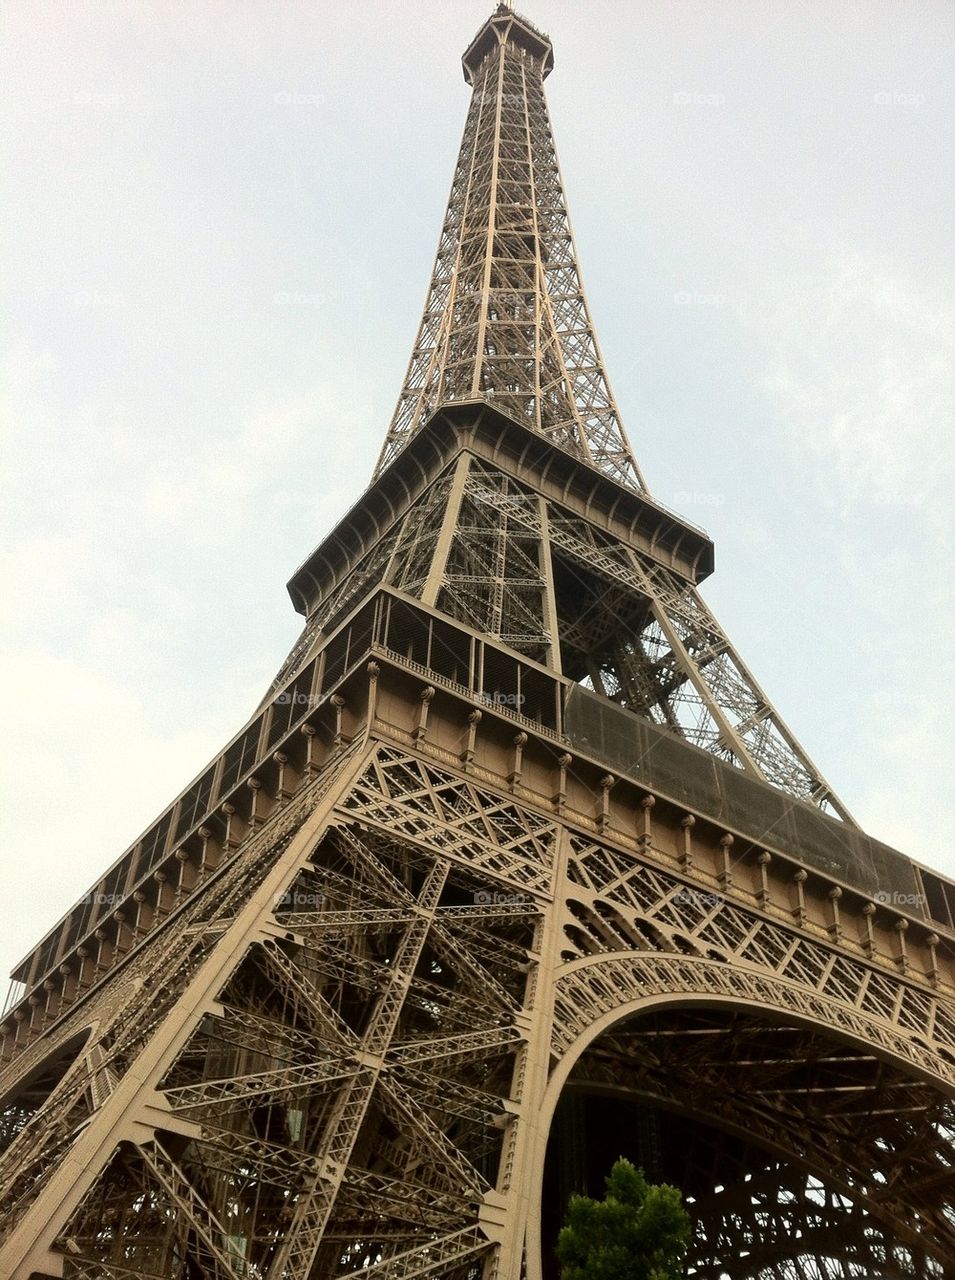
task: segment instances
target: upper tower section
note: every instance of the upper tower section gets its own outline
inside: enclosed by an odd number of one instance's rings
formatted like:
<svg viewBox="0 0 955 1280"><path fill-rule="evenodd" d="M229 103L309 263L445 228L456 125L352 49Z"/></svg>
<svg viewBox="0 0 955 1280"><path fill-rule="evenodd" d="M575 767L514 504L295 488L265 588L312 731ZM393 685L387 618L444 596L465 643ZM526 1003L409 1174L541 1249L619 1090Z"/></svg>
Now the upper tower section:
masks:
<svg viewBox="0 0 955 1280"><path fill-rule="evenodd" d="M553 48L548 37L539 31L525 19L516 14L508 4L502 3L481 29L462 57L465 79L469 85L474 85L483 63L487 57L497 53L500 46L509 43L523 50L540 64L542 77L546 77L553 68Z"/></svg>
<svg viewBox="0 0 955 1280"><path fill-rule="evenodd" d="M465 76L473 91L423 318L376 473L384 469L409 440L441 407L462 400L484 400L630 489L646 490L624 432L595 337L582 283L542 83L554 64L550 40L504 4L484 24L462 57Z"/></svg>

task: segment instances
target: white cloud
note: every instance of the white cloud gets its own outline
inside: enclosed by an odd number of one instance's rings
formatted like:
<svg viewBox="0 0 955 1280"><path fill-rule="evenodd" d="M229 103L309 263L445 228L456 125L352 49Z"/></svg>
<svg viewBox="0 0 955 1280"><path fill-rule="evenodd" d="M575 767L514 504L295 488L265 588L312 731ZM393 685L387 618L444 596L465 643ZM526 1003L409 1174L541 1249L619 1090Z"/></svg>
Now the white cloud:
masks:
<svg viewBox="0 0 955 1280"><path fill-rule="evenodd" d="M935 758L935 744L942 743L950 736L948 721L950 701L942 695L913 696L909 691L877 690L867 711L868 737L872 754L865 762L868 783L861 800L869 828L885 842L950 875L955 875L955 822L950 807L946 802L946 780L950 778L949 760Z"/></svg>
<svg viewBox="0 0 955 1280"><path fill-rule="evenodd" d="M164 734L156 729L147 691L110 677L91 665L59 655L18 650L0 653L0 683L4 690L4 733L0 746L0 767L10 789L4 827L4 877L18 910L7 915L4 943L10 954L24 952L42 935L158 813L215 750L221 729L208 714L196 716L192 724Z"/></svg>
<svg viewBox="0 0 955 1280"><path fill-rule="evenodd" d="M953 619L947 564L950 526L955 316L950 302L932 279L911 280L903 265L842 252L824 260L818 271L801 277L751 331L763 361L759 375L771 406L770 417L794 462L815 490L815 502L804 499L812 539L828 549L829 559L814 570L828 586L828 613L814 620L818 662L825 662L836 631L840 645L855 652L852 724L837 710L831 730L856 743L844 763L855 815L873 835L930 864L955 872L951 821L944 800L950 786L951 727L944 709L953 699L952 664L947 660Z"/></svg>
<svg viewBox="0 0 955 1280"><path fill-rule="evenodd" d="M921 292L902 270L854 254L827 259L814 276L804 277L779 298L778 308L761 318L762 339L770 349L770 364L764 378L790 436L791 449L812 454L823 493L844 509L857 504L922 508L936 520L951 508L943 477L951 465L951 431L955 409L955 315L950 300Z"/></svg>

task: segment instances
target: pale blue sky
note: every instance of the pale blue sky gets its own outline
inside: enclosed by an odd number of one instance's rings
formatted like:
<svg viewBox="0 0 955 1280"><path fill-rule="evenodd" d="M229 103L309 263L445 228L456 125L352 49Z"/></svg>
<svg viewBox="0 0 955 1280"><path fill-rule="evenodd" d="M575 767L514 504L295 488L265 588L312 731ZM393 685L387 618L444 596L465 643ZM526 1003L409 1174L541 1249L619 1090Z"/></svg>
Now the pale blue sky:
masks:
<svg viewBox="0 0 955 1280"><path fill-rule="evenodd" d="M7 0L4 19L5 275L3 679L5 710L0 969L12 965L242 724L267 685L299 629L283 583L366 485L397 395L422 304L468 100L458 58L492 6L472 1L343 4L324 1ZM547 90L594 318L624 420L653 493L715 536L718 567L704 594L777 707L867 830L954 874L951 814L951 559L953 11L943 0L531 1L525 12L554 39L557 63Z"/></svg>

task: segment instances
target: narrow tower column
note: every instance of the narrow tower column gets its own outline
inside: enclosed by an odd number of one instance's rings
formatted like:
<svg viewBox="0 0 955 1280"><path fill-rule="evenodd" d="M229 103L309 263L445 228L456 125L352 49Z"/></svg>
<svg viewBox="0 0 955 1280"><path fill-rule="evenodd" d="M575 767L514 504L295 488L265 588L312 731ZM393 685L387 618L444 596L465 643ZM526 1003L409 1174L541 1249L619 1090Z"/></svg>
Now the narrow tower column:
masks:
<svg viewBox="0 0 955 1280"><path fill-rule="evenodd" d="M629 487L643 491L645 484L630 449L600 356L581 279L542 83L554 65L551 41L503 4L483 27L463 56L464 75L473 93L423 320L378 467L379 472L441 406L461 399L484 399Z"/></svg>

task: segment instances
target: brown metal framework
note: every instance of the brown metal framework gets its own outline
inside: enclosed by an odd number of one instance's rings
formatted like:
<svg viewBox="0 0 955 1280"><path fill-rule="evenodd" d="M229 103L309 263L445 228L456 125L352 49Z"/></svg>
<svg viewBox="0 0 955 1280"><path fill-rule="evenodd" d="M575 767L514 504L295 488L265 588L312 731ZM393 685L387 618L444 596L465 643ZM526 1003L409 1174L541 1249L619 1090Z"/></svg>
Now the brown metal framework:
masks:
<svg viewBox="0 0 955 1280"><path fill-rule="evenodd" d="M696 591L713 566L710 539L651 500L631 456L604 374L581 287L541 85L553 62L549 40L502 4L464 55L473 98L422 327L375 482L289 583L306 628L260 707L228 746L21 963L0 1029L0 1275L16 1280L274 1280L551 1279L553 1232L566 1191L596 1185L619 1153L683 1187L694 1223L689 1273L703 1280L842 1280L865 1276L939 1278L955 1270L955 885L860 832L754 681Z"/></svg>
<svg viewBox="0 0 955 1280"><path fill-rule="evenodd" d="M490 19L463 57L464 71L473 92L423 318L405 380L379 462L379 473L441 404L460 399L493 398L500 408L623 484L644 490L603 366L583 290L542 83L553 62L550 43L528 23L509 13Z"/></svg>

